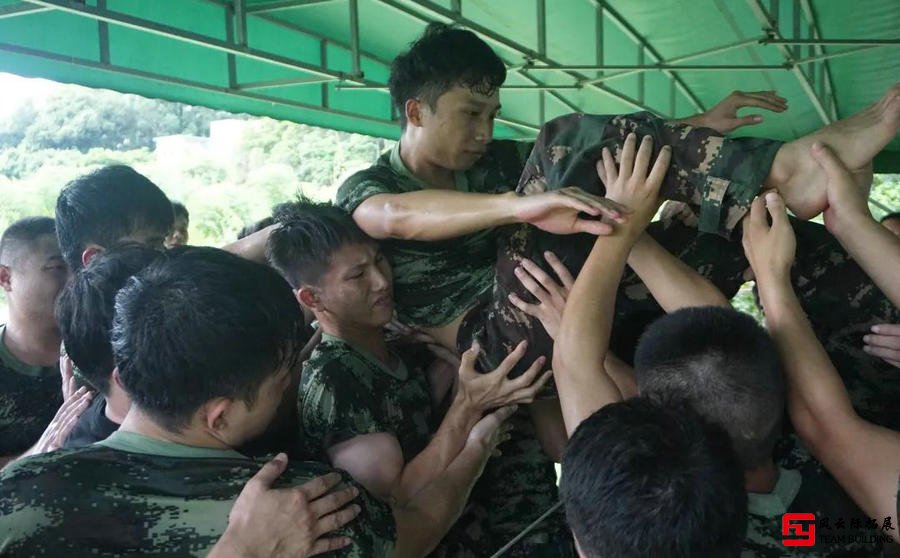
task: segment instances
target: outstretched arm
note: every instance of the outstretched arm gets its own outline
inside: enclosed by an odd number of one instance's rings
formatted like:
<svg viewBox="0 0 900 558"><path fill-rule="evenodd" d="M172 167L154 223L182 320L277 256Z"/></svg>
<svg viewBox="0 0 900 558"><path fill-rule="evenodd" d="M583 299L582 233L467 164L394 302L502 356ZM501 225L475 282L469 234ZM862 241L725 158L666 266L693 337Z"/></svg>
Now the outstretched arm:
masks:
<svg viewBox="0 0 900 558"><path fill-rule="evenodd" d="M526 196L519 196L512 192L500 194L471 193L438 189L432 189L396 194L375 194L363 202L353 211L353 218L366 233L376 239L393 238L426 241L446 240L493 227L514 223L527 222L556 234L568 234L583 232L599 235L610 233L611 226L600 221L579 217L581 212L594 217L605 216L614 219L622 219L624 212L612 201L594 196L576 187Z"/></svg>
<svg viewBox="0 0 900 558"><path fill-rule="evenodd" d="M853 175L833 152L827 146L816 143L811 149L812 155L828 176L826 187L828 206L824 213L825 225L895 306L900 306L900 257L900 239L878 223L872 216L869 210L866 196L867 188L861 188L855 184Z"/></svg>
<svg viewBox="0 0 900 558"><path fill-rule="evenodd" d="M634 245L628 258L627 263L642 280L661 307L668 313L687 307L716 305L717 306L729 306L729 301L712 283L666 250L645 231Z"/></svg>
<svg viewBox="0 0 900 558"><path fill-rule="evenodd" d="M755 274L768 328L778 348L788 379L788 410L798 434L818 460L822 462L860 506L872 517L894 516L896 511L896 492L900 463L900 434L862 420L854 410L844 384L813 331L790 284L790 267L794 257L795 239L786 214L783 200L774 192L753 201L749 216L744 221L744 248ZM767 223L767 206L773 225Z"/></svg>
<svg viewBox="0 0 900 558"><path fill-rule="evenodd" d="M691 125L691 126L711 128L722 134L728 133L742 126L760 124L764 118L758 114L747 115L739 117L736 112L743 107L754 107L776 112L782 112L787 109L787 100L779 96L773 91L762 91L752 92L734 91L716 105L707 111L691 117L675 121L675 123Z"/></svg>
<svg viewBox="0 0 900 558"><path fill-rule="evenodd" d="M659 205L658 192L670 159L670 148L664 147L648 175L652 149L652 139L645 137L636 153L636 136L630 133L623 146L620 171L606 166L605 173L609 181L607 195L633 210L627 223L618 227L615 235L598 238L574 285L568 298L554 349L553 369L567 431L570 435L583 420L605 405L622 399L622 394L605 369L604 361L607 353L617 288L629 253L637 238L649 222Z"/></svg>

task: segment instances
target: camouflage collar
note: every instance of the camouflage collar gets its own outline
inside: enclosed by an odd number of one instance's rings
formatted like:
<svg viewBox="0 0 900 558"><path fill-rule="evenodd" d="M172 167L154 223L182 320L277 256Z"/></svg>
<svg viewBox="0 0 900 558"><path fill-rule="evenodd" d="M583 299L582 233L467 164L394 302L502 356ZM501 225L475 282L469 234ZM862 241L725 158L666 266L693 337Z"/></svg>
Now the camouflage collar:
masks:
<svg viewBox="0 0 900 558"><path fill-rule="evenodd" d="M193 458L201 459L206 458L233 459L250 459L236 451L228 449L205 448L185 445L153 438L133 432L118 430L105 439L94 445L101 445L112 449L126 452L168 457Z"/></svg>
<svg viewBox="0 0 900 558"><path fill-rule="evenodd" d="M412 182L421 189L428 189L427 184L413 174L402 160L400 153L400 142L398 141L390 152L388 159L391 169L402 177ZM469 181L466 172L462 171L454 171L454 178L457 191L469 192Z"/></svg>
<svg viewBox="0 0 900 558"><path fill-rule="evenodd" d="M748 493L748 512L752 515L771 517L779 516L787 512L791 504L799 492L802 482L802 476L797 470L778 467L779 477L776 485L770 493Z"/></svg>
<svg viewBox="0 0 900 558"><path fill-rule="evenodd" d="M409 377L409 371L403 359L397 354L389 349L390 354L395 358L398 363L394 370L383 363L368 351L344 339L328 334L323 331L322 337L322 341L341 343L347 346L365 360L389 376L400 381L406 381Z"/></svg>
<svg viewBox="0 0 900 558"><path fill-rule="evenodd" d="M14 356L6 347L4 339L6 324L0 324L0 369L5 368L23 376L35 377L54 376L59 374L58 368L27 364Z"/></svg>

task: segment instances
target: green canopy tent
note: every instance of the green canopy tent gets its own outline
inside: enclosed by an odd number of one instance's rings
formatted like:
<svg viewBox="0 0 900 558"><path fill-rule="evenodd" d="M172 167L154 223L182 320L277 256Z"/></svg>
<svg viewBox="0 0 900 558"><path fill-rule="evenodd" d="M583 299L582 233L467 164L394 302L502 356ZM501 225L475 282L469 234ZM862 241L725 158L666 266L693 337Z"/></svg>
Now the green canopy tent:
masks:
<svg viewBox="0 0 900 558"><path fill-rule="evenodd" d="M400 131L385 87L391 58L406 47L430 21L455 22L482 35L508 64L510 74L502 93L503 111L497 127L497 137L533 137L544 121L568 112L623 113L646 109L668 117L682 117L704 110L733 90L776 90L790 101L790 109L745 132L788 140L864 108L900 77L900 9L897 0L651 0L0 0L0 71L85 85L395 139ZM877 172L900 172L900 141L895 140L876 160Z"/></svg>

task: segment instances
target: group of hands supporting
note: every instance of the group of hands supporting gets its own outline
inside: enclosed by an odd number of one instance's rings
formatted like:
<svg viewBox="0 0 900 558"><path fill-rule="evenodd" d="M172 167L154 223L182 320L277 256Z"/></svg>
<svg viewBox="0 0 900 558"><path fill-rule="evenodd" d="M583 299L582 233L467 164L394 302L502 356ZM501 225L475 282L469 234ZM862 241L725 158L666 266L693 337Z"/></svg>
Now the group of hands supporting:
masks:
<svg viewBox="0 0 900 558"><path fill-rule="evenodd" d="M521 199L520 219L560 235L586 231L599 236L577 279L551 251L543 255L556 278L528 259L523 259L515 274L536 301L527 302L513 293L508 299L515 307L539 320L555 341L554 354L539 358L524 374L512 380L506 376L525 354L525 343L518 345L496 369L487 373L476 372L477 344L458 356L424 333L395 322L391 326L399 333L427 344L455 373L446 384L454 400L481 417L466 424L465 449L476 455L476 466L482 467L509 437L508 420L520 405L530 404L552 376L556 383L566 432L569 436L580 422L604 406L638 394L631 369L608 351L616 291L627 263L639 275L667 313L688 306L729 304L720 291L658 245L644 230L660 208L659 192L672 152L666 145L652 161L652 139L630 134L616 159L605 147L596 169L606 188L606 198L595 197L576 188L549 193L563 198L557 211L530 205L529 195ZM896 510L895 496L888 488L896 486L900 449L900 434L864 421L855 413L843 383L809 325L791 284L790 271L795 258L796 242L782 198L773 190L756 197L743 223L743 247L757 283L767 325L783 359L789 385L788 409L797 434L866 512L875 517L892 515ZM357 517L361 507L351 504L359 489L341 486L341 476L333 472L296 487L272 488L289 463L283 452L267 462L245 486L231 510L227 528L209 556L310 556L338 549L351 543L346 537L328 536ZM900 242L870 216L866 190L826 145L815 144L808 154L826 171L828 207L824 214L825 225L893 303L900 307ZM38 442L22 457L59 449L94 395L84 387L76 389L71 361L65 355L59 360L65 401ZM738 108L752 106L780 112L787 108L786 101L772 92L734 93L706 113L681 122L725 132L762 121L761 115L737 116ZM865 351L900 369L900 325L883 324L864 337ZM552 371L542 372L546 358L552 358ZM409 498L422 486L413 486Z"/></svg>

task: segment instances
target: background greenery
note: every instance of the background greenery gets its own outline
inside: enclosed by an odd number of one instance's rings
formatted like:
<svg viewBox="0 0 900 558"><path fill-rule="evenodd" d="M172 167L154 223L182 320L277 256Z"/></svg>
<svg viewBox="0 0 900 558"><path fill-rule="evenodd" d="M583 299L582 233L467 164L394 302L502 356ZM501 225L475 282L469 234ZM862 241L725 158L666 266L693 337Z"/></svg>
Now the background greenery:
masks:
<svg viewBox="0 0 900 558"><path fill-rule="evenodd" d="M235 239L240 228L269 214L272 206L301 192L315 199L331 199L343 177L370 164L392 144L387 140L262 118L255 118L202 108L70 85L59 85L53 94L36 101L27 101L0 119L0 231L19 218L34 215L52 215L59 190L70 180L100 166L116 163L129 164L158 184L170 198L185 203L191 213L190 238L192 244L219 246ZM225 159L213 153L195 153L182 157L169 157L155 150L154 138L169 135L207 136L211 121L228 118L247 121L233 156ZM900 175L876 175L872 197L888 207L900 210ZM759 316L748 283L734 300L735 307ZM0 290L0 321L5 317L5 301ZM877 218L882 210L873 209Z"/></svg>

